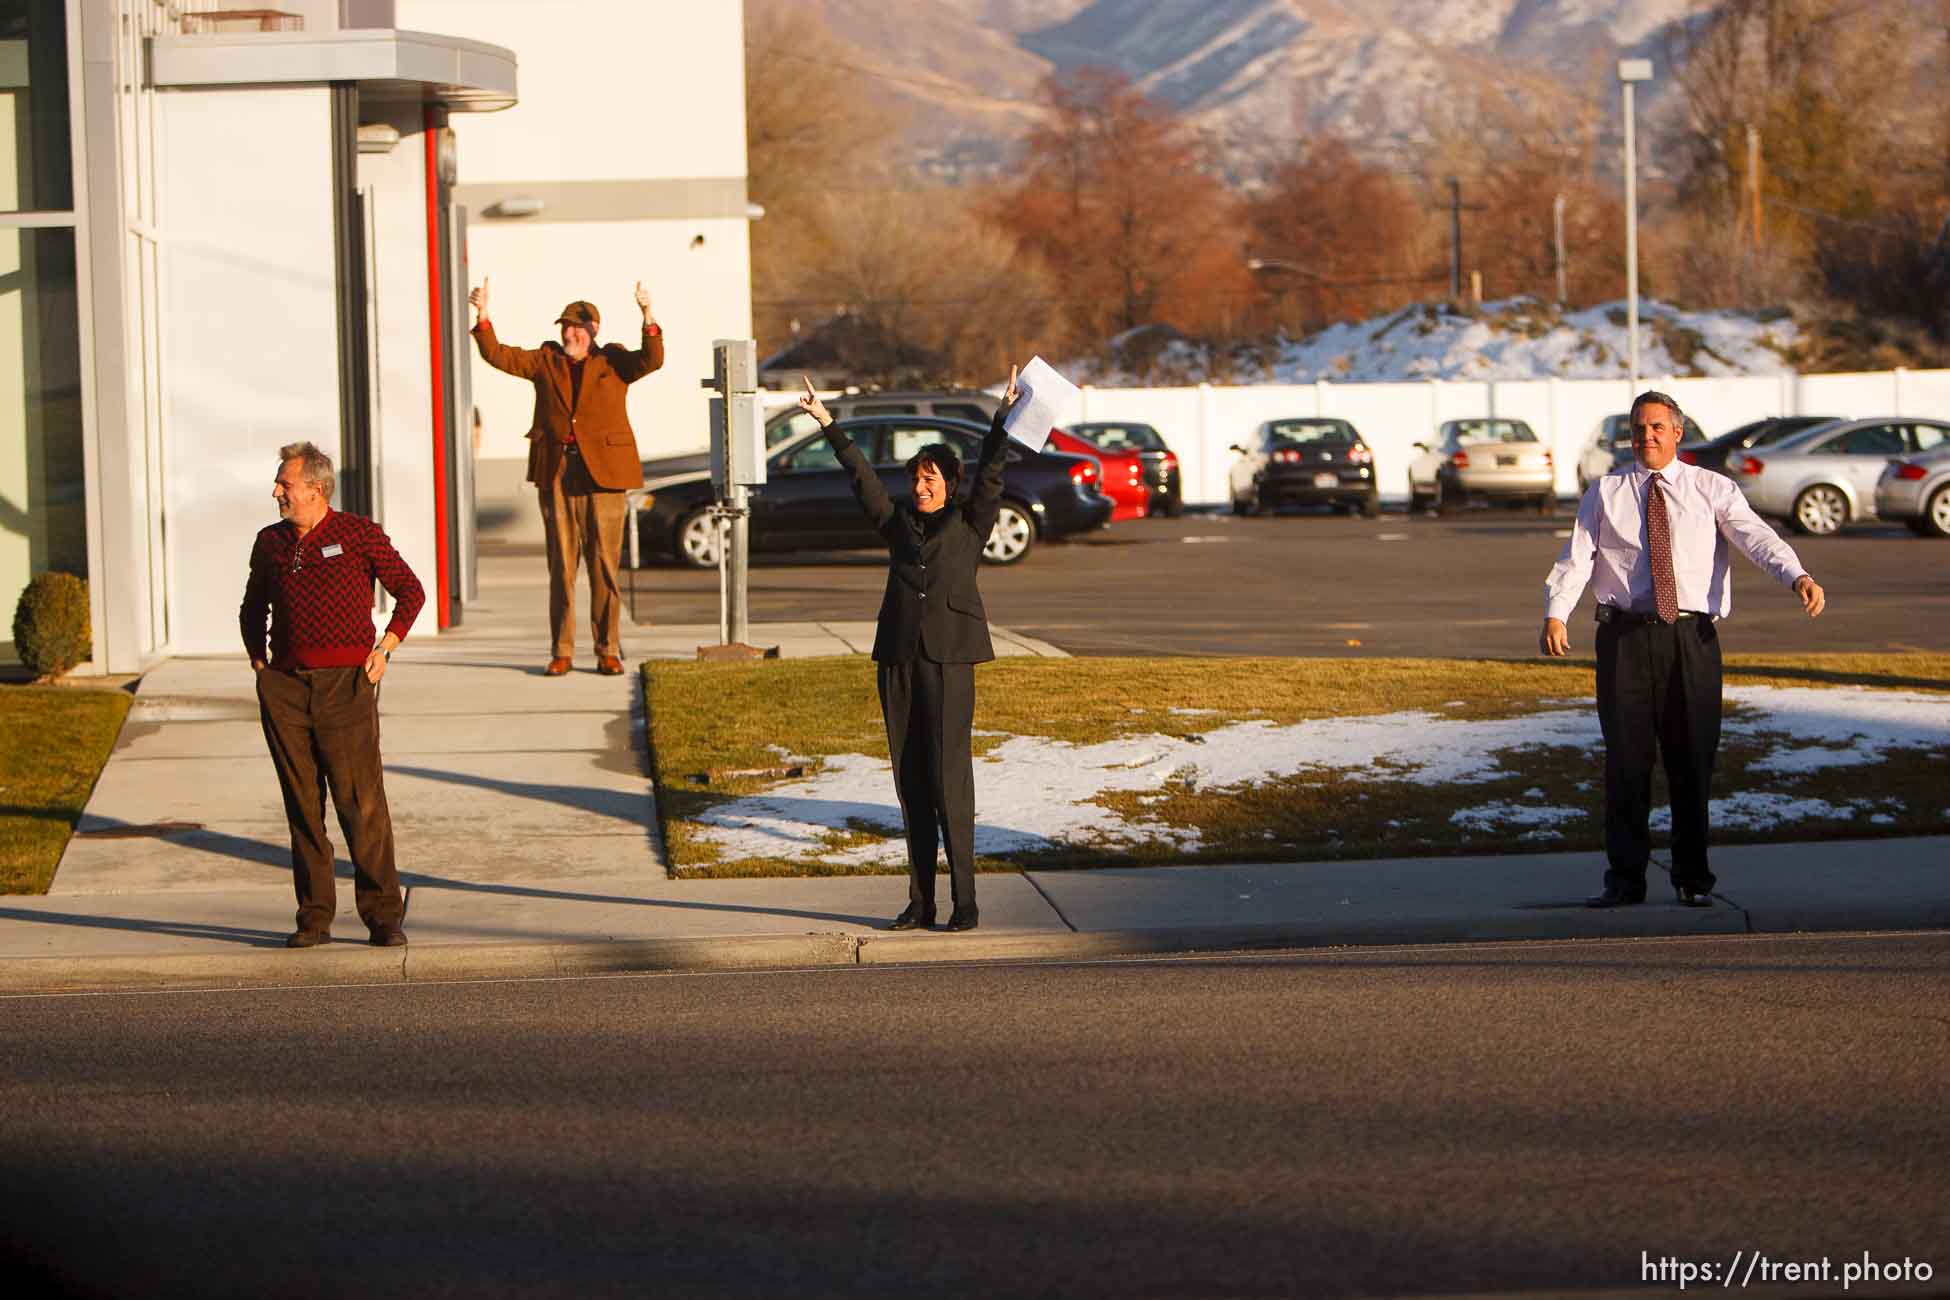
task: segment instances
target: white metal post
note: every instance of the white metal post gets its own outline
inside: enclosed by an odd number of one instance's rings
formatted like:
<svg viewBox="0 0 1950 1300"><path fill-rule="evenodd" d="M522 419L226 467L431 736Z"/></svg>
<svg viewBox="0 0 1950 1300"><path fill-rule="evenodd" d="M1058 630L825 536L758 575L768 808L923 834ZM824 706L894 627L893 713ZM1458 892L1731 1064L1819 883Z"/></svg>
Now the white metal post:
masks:
<svg viewBox="0 0 1950 1300"><path fill-rule="evenodd" d="M1553 220L1557 300L1559 308L1562 309L1567 300L1564 243L1564 229L1565 195L1561 191L1553 197Z"/></svg>
<svg viewBox="0 0 1950 1300"><path fill-rule="evenodd" d="M1638 276L1634 84L1652 77L1652 63L1644 59L1628 59L1618 62L1618 76L1621 82L1624 125L1623 136L1627 243L1628 359L1630 385L1636 395L1639 380L1640 358L1638 307Z"/></svg>
<svg viewBox="0 0 1950 1300"><path fill-rule="evenodd" d="M1624 81L1623 86L1625 190L1627 229L1628 350L1630 386L1636 394L1640 364L1638 308L1638 260L1637 253L1634 112L1634 93L1632 81Z"/></svg>

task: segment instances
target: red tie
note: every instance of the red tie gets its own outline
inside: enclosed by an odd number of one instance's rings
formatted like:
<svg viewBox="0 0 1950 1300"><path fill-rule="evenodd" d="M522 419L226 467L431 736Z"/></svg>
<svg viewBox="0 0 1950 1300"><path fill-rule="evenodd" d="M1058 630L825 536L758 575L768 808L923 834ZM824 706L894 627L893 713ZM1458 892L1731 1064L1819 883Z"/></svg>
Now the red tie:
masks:
<svg viewBox="0 0 1950 1300"><path fill-rule="evenodd" d="M1660 475L1652 474L1647 509L1648 535L1656 611L1659 618L1667 624L1675 623L1679 613L1672 554L1671 530Z"/></svg>

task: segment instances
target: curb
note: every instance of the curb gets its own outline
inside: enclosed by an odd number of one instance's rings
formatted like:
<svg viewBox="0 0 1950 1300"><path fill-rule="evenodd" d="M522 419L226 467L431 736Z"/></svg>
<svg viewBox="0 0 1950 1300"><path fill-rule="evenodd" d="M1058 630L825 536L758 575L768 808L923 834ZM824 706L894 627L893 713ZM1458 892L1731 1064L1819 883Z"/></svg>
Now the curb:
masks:
<svg viewBox="0 0 1950 1300"><path fill-rule="evenodd" d="M1761 928L1741 909L1723 905L1709 909L1567 909L1489 916L1180 927L1079 932L1011 932L974 935L815 932L797 935L500 945L430 945L403 951L346 944L298 953L268 948L213 955L22 958L0 961L0 994L404 984L662 972L761 970L979 962L1088 960L1178 954L1481 942L1629 939L1950 928L1950 906L1919 909L1836 908L1823 913L1783 911Z"/></svg>

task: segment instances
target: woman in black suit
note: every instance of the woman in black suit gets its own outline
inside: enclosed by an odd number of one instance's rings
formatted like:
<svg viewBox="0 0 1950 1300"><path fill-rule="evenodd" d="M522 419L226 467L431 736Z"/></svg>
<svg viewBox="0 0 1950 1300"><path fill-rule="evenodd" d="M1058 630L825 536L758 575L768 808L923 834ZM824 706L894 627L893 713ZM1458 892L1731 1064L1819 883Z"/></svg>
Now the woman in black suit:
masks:
<svg viewBox="0 0 1950 1300"><path fill-rule="evenodd" d="M852 475L854 494L890 550L890 569L872 653L897 790L907 834L910 872L909 903L889 928L901 930L934 925L937 846L946 841L954 908L946 929L971 931L979 922L973 875L974 786L972 769L973 665L995 658L976 578L977 566L998 514L1004 480L1004 415L1020 394L1013 367L1010 383L982 445L973 492L965 503L954 502L962 467L954 448L938 443L921 448L907 462L913 500L896 504L865 455L840 431L808 381L798 404L818 421L840 462Z"/></svg>

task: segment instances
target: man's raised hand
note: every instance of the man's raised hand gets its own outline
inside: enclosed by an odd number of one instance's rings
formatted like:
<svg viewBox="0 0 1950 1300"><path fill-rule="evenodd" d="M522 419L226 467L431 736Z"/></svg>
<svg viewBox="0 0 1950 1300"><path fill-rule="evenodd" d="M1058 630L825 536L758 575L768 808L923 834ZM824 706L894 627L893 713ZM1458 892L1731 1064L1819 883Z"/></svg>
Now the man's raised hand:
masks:
<svg viewBox="0 0 1950 1300"><path fill-rule="evenodd" d="M800 409L810 414L823 430L833 424L833 417L817 395L808 377L802 373L802 381L806 392L796 400Z"/></svg>
<svg viewBox="0 0 1950 1300"><path fill-rule="evenodd" d="M635 301L642 313L644 319L647 323L652 319L651 306L651 297L640 280L635 284L634 295Z"/></svg>
<svg viewBox="0 0 1950 1300"><path fill-rule="evenodd" d="M1010 380L1003 396L1005 406L1013 405L1022 394L1018 383L1018 368L1012 365Z"/></svg>
<svg viewBox="0 0 1950 1300"><path fill-rule="evenodd" d="M1561 620L1547 617L1540 634L1539 647L1547 657L1564 657L1568 655L1570 647L1567 625Z"/></svg>
<svg viewBox="0 0 1950 1300"><path fill-rule="evenodd" d="M488 319L488 307L489 295L488 280L485 276L481 284L469 293L469 303L475 310L477 314L477 323L484 322Z"/></svg>

